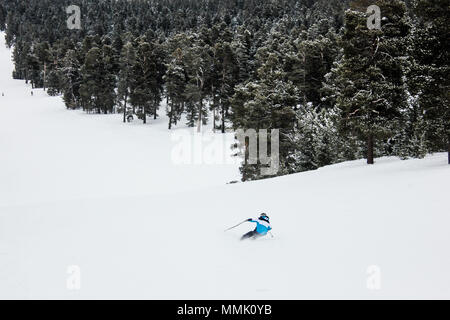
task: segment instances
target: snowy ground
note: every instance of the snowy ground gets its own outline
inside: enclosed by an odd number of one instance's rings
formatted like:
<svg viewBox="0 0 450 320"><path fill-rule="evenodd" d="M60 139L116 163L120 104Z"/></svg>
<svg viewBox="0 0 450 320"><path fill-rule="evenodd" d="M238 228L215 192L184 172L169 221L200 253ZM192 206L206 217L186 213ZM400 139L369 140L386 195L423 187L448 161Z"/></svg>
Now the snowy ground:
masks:
<svg viewBox="0 0 450 320"><path fill-rule="evenodd" d="M37 89L31 97L31 88L22 81L11 80L10 50L5 49L3 35L0 34L0 91L6 94L0 97L0 298L45 298L77 299L86 298L214 299L387 298L450 298L450 213L448 209L448 183L450 176L445 154L437 154L422 160L401 161L390 158L377 159L376 166L369 167L361 160L328 167L315 171L251 183L225 184L240 177L236 164L206 165L177 165L174 155L177 144L166 128L167 122L164 117L145 126L139 123L122 124L118 115L90 115L65 109L60 98L52 98ZM275 237L241 243L237 238L253 226L245 225L224 234L224 229L264 210L271 218ZM78 273L70 274L70 265L79 267L80 290L67 285ZM205 139L213 138L209 129L205 127ZM182 125L173 132L183 132Z"/></svg>

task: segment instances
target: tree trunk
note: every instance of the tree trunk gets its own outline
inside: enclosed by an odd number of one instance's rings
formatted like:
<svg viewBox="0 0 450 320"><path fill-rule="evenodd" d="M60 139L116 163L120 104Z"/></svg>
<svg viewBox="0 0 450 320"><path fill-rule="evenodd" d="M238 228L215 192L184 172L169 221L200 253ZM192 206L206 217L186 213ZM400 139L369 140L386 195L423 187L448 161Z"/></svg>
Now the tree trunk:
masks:
<svg viewBox="0 0 450 320"><path fill-rule="evenodd" d="M45 93L46 87L46 65L44 62L44 73L43 77L44 75L43 80L43 90Z"/></svg>
<svg viewBox="0 0 450 320"><path fill-rule="evenodd" d="M147 108L143 107L143 123L146 124L147 123L146 118L146 109Z"/></svg>
<svg viewBox="0 0 450 320"><path fill-rule="evenodd" d="M221 127L222 133L225 133L225 109L222 103L221 104Z"/></svg>
<svg viewBox="0 0 450 320"><path fill-rule="evenodd" d="M367 164L374 164L374 139L373 134L370 133L368 137L367 146Z"/></svg>
<svg viewBox="0 0 450 320"><path fill-rule="evenodd" d="M124 107L123 118L123 122L126 123L126 117L127 103L127 99L128 95L129 94L125 93L124 102Z"/></svg>
<svg viewBox="0 0 450 320"><path fill-rule="evenodd" d="M214 106L213 113L213 131L215 134L216 122L216 118L215 120L216 116L216 110Z"/></svg>
<svg viewBox="0 0 450 320"><path fill-rule="evenodd" d="M181 106L181 110L184 110L184 102L180 103L175 104L177 105L177 111L178 112L174 113L174 124L177 125L178 123L178 114L179 116L178 111L180 110L180 106Z"/></svg>
<svg viewBox="0 0 450 320"><path fill-rule="evenodd" d="M199 112L198 121L197 132L199 133L201 132L202 124L202 107L203 109L202 101L200 101L199 106Z"/></svg>
<svg viewBox="0 0 450 320"><path fill-rule="evenodd" d="M200 85L199 87L200 91L199 112L198 123L197 132L199 133L201 132L202 124L203 119L202 119L203 101L203 96L202 98L204 82L203 79L203 71L202 73L202 78L198 78L197 83L201 84Z"/></svg>
<svg viewBox="0 0 450 320"><path fill-rule="evenodd" d="M448 164L450 164L450 134L447 139L447 143L448 159Z"/></svg>
<svg viewBox="0 0 450 320"><path fill-rule="evenodd" d="M251 138L244 137L245 145L244 163L244 167L242 172L243 176L242 180L243 182L247 181L247 168L249 156L249 139Z"/></svg>
<svg viewBox="0 0 450 320"><path fill-rule="evenodd" d="M222 83L221 90L222 94L221 103L221 111L222 133L225 133L225 110L222 98L224 97L225 93L224 87L225 83L225 63L222 72Z"/></svg>
<svg viewBox="0 0 450 320"><path fill-rule="evenodd" d="M216 126L216 117L217 99L214 85L212 85L211 89L213 100L213 131L215 134Z"/></svg>
<svg viewBox="0 0 450 320"><path fill-rule="evenodd" d="M168 129L171 130L172 123L173 113L173 101L171 101L170 105L169 120L169 124Z"/></svg>

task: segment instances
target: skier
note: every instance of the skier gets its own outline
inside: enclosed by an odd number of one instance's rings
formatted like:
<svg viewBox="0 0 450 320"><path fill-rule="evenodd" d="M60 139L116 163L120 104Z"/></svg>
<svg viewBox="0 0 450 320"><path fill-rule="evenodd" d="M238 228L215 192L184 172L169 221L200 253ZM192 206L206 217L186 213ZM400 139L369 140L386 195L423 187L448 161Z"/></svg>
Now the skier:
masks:
<svg viewBox="0 0 450 320"><path fill-rule="evenodd" d="M251 219L251 218L245 221L256 223L256 228L252 231L249 232L245 234L241 237L241 240L250 239L255 239L265 235L272 229L270 225L269 218L265 213L262 213L258 219Z"/></svg>

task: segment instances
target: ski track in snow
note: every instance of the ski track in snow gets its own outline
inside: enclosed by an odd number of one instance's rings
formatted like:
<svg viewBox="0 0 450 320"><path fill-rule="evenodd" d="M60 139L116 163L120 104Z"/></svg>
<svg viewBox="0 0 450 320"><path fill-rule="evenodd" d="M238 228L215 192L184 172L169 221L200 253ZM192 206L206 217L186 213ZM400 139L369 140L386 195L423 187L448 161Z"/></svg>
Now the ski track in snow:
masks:
<svg viewBox="0 0 450 320"><path fill-rule="evenodd" d="M328 298L385 299L450 298L450 278L448 188L450 169L446 162L446 154L434 154L422 160L399 161L393 158L382 158L370 167L362 160L343 163L309 172L262 181L225 185L239 177L238 165L176 166L171 160L173 145L164 117L145 126L138 123L122 124L120 115L88 115L78 111L67 111L59 97L49 97L41 90L32 90L24 81L11 80L12 64L9 51L4 44L4 35L0 33L0 91L6 94L0 98L0 298L117 299L301 299ZM239 236L254 226L246 224L225 233L223 229L264 211L271 217L274 239L266 238L255 241L239 242ZM81 290L67 290L66 283L68 278L67 267L78 265L81 271ZM380 272L380 290L368 290L368 266L378 265Z"/></svg>

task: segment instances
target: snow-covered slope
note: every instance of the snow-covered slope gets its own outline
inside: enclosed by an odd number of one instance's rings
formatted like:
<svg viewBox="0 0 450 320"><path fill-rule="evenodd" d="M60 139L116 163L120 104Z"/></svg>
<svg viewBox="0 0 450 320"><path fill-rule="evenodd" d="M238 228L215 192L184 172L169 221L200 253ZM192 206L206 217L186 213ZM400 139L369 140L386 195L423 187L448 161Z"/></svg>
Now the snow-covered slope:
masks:
<svg viewBox="0 0 450 320"><path fill-rule="evenodd" d="M236 165L176 165L173 158L174 142L163 118L145 126L138 123L122 124L119 115L87 115L77 111L66 111L59 97L53 98L37 89L31 97L31 88L10 78L12 67L9 54L0 33L0 91L5 93L0 102L0 298L51 298L74 299L88 298L267 299L331 298L450 298L450 218L447 183L450 176L445 154L437 154L422 160L401 161L390 158L377 159L376 165L368 167L363 160L344 163L310 172L250 183L224 184L239 177ZM239 236L253 226L247 224L225 233L224 229L263 211L270 215L275 238L268 237L256 241L238 242ZM80 267L81 290L68 290L67 281L73 278L67 273L70 266Z"/></svg>
<svg viewBox="0 0 450 320"><path fill-rule="evenodd" d="M50 97L41 90L33 90L22 81L10 80L13 67L10 57L10 51L5 49L3 33L1 34L0 53L1 72L0 79L0 91L6 95L0 98L0 139L2 155L0 177L5 182L0 184L0 205L18 204L53 201L57 199L74 199L92 197L130 196L161 193L170 193L189 190L194 188L221 185L239 178L238 164L229 157L232 151L230 147L233 136L229 134L224 137L211 134L211 127L204 128L204 137L194 139L194 130L188 130L183 124L169 133L164 106L160 109L161 118L157 120L149 119L148 126L143 126L141 121L137 120L131 124L121 122L122 115L97 115L87 114L80 111L67 111L60 98ZM190 159L195 160L196 148L194 141L203 141L204 146L218 145L223 141L227 141L227 147L218 149L231 159L230 164L215 165L182 165L183 156L177 153L179 144L190 139L192 143Z"/></svg>

